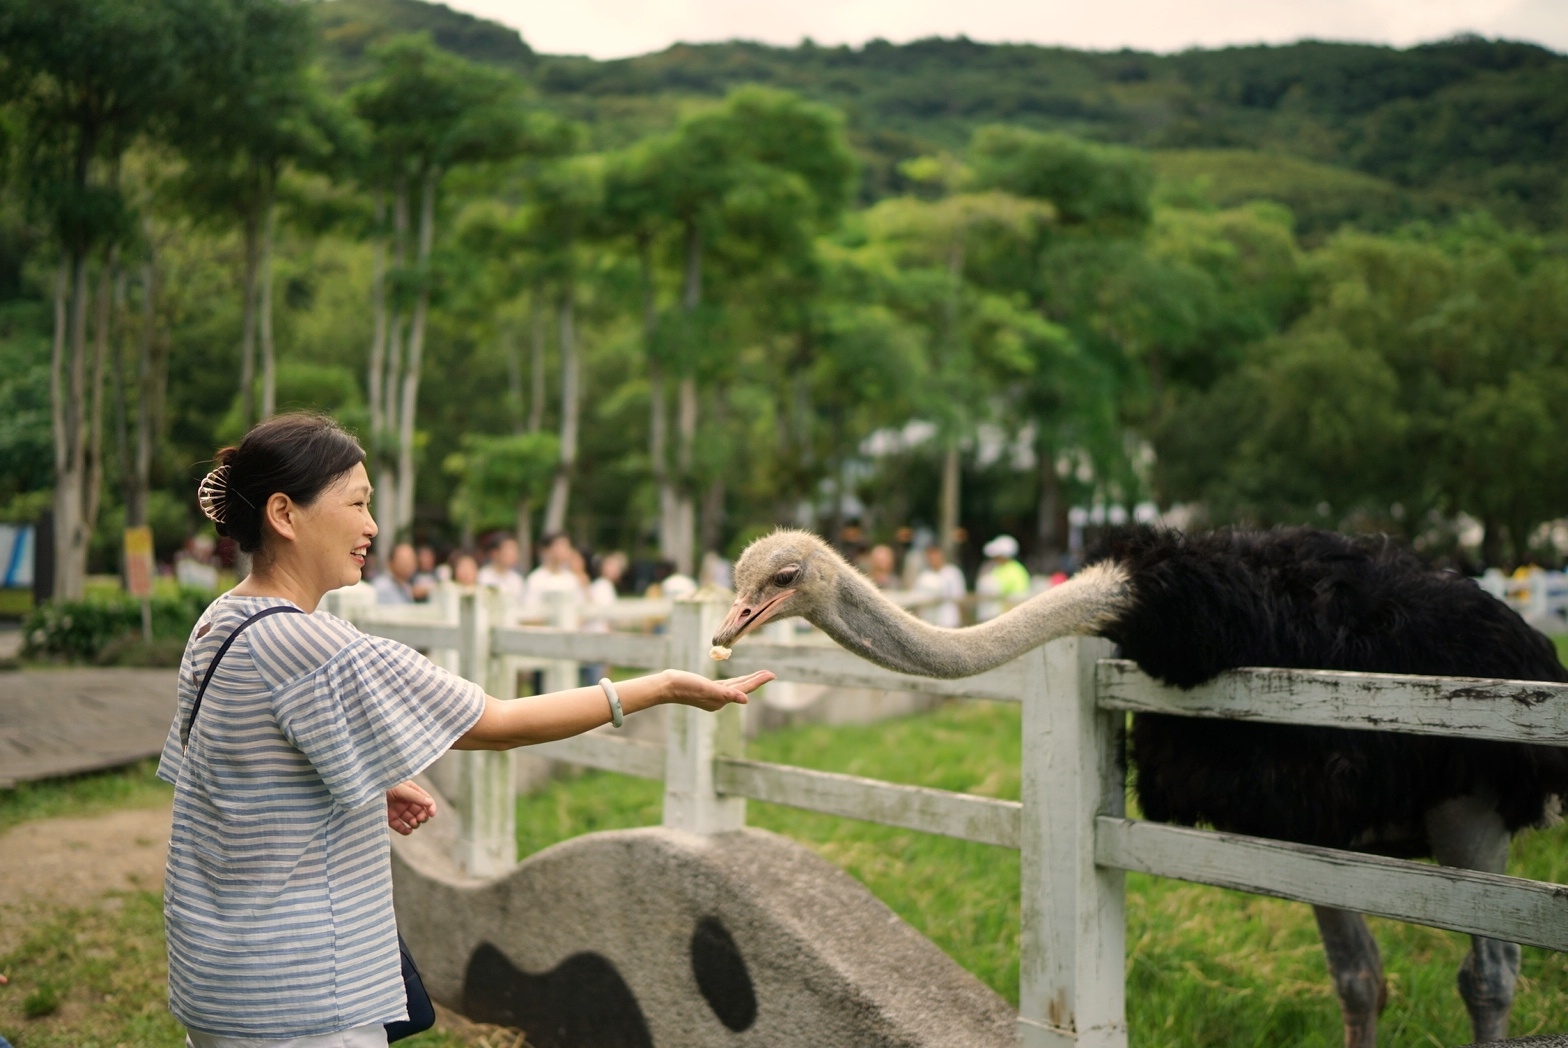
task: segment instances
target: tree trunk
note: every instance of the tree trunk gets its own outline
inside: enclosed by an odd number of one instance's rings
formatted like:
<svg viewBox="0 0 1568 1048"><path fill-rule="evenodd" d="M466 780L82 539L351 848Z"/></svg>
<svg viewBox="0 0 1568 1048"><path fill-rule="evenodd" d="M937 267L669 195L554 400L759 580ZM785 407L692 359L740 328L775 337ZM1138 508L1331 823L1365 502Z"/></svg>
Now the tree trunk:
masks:
<svg viewBox="0 0 1568 1048"><path fill-rule="evenodd" d="M55 556L52 592L56 600L75 599L82 596L84 578L75 568L76 560L72 553L79 540L81 507L79 498L81 470L77 454L82 442L80 428L82 376L78 366L83 357L77 336L83 318L78 307L85 295L85 261L80 250L62 253L56 277L51 365L51 420L54 450L55 482L53 519Z"/></svg>
<svg viewBox="0 0 1568 1048"><path fill-rule="evenodd" d="M142 319L138 350L135 444L133 479L127 504L127 525L136 526L148 523L148 500L151 483L151 468L155 442L160 432L166 385L166 354L159 351L164 344L155 337L156 302L158 287L155 248L149 235L147 256L142 265Z"/></svg>
<svg viewBox="0 0 1568 1048"><path fill-rule="evenodd" d="M1065 508L1062 504L1060 481L1056 468L1055 450L1044 436L1044 422L1036 422L1041 428L1037 443L1037 453L1039 477L1039 495L1037 505L1037 566L1050 573L1059 569L1061 556L1064 551L1065 519Z"/></svg>
<svg viewBox="0 0 1568 1048"><path fill-rule="evenodd" d="M371 446L372 466L376 465L379 448L380 436L386 425L383 409L383 386L386 363L388 318L387 314L386 271L387 237L384 227L386 208L385 196L378 191L374 204L373 221L377 232L373 250L373 271L372 290L373 334L368 358L367 398L370 420L369 442Z"/></svg>
<svg viewBox="0 0 1568 1048"><path fill-rule="evenodd" d="M1480 553L1484 567L1496 567L1502 570L1504 563L1504 546L1503 527L1501 521L1495 518L1487 518L1482 521L1483 531Z"/></svg>
<svg viewBox="0 0 1568 1048"><path fill-rule="evenodd" d="M688 358L683 364L677 387L677 434L678 438L673 559L679 572L690 575L694 569L695 515L692 469L698 418L698 392L692 361ZM686 229L686 261L682 301L683 309L690 321L701 304L703 248L700 229L695 220L690 220Z"/></svg>
<svg viewBox="0 0 1568 1048"><path fill-rule="evenodd" d="M508 395L508 406L512 415L513 431L517 436L526 432L523 392L522 361L516 343L515 331L509 323L501 320L497 333L498 347L507 369Z"/></svg>
<svg viewBox="0 0 1568 1048"><path fill-rule="evenodd" d="M543 289L535 289L532 316L531 347L531 390L528 433L537 433L542 429L546 402L546 327L547 321L543 304Z"/></svg>
<svg viewBox="0 0 1568 1048"><path fill-rule="evenodd" d="M668 399L662 364L656 359L649 357L650 405L650 455L652 475L657 489L659 511L658 528L660 559L674 562L677 542L677 497L668 466Z"/></svg>
<svg viewBox="0 0 1568 1048"><path fill-rule="evenodd" d="M240 381L241 403L241 429L248 430L255 419L255 390L257 297L257 284L260 231L257 215L253 212L246 214L243 224L244 251L242 340L240 349L241 363Z"/></svg>
<svg viewBox="0 0 1568 1048"><path fill-rule="evenodd" d="M960 488L961 480L961 461L957 438L950 437L944 456L939 503L938 543L949 562L957 563L957 545L955 537L959 523Z"/></svg>
<svg viewBox="0 0 1568 1048"><path fill-rule="evenodd" d="M702 502L699 540L700 546L704 553L719 550L725 519L725 484L721 476L713 480L705 489Z"/></svg>
<svg viewBox="0 0 1568 1048"><path fill-rule="evenodd" d="M677 500L668 464L668 402L663 362L659 359L655 342L657 326L657 313L653 271L651 233L638 236L637 245L642 293L642 315L644 348L648 368L650 407L649 457L651 474L656 488L658 503L658 539L660 559L673 562L675 558Z"/></svg>
<svg viewBox="0 0 1568 1048"><path fill-rule="evenodd" d="M397 284L404 278L407 260L408 198L406 178L399 176L394 183L392 202L392 255L390 271L395 280L388 293L385 361L380 388L374 392L380 403L381 424L373 438L374 471L373 482L377 490L376 518L379 529L377 548L385 553L395 544L399 523L397 440L399 425L397 393L402 376L404 323L402 297Z"/></svg>
<svg viewBox="0 0 1568 1048"><path fill-rule="evenodd" d="M947 433L939 500L938 544L949 563L956 563L957 545L955 537L959 520L961 469L958 432ZM959 357L961 336L960 323L961 298L965 259L963 243L961 239L952 246L949 255L949 294L945 309L943 340L946 356L945 367L954 367Z"/></svg>
<svg viewBox="0 0 1568 1048"><path fill-rule="evenodd" d="M88 448L82 494L82 521L84 540L81 552L84 580L86 571L87 545L96 526L101 502L104 469L103 454L104 390L113 315L113 289L119 254L117 246L110 246L100 274L94 336L90 417L87 422Z"/></svg>
<svg viewBox="0 0 1568 1048"><path fill-rule="evenodd" d="M429 304L429 262L434 238L434 204L438 173L433 167L426 172L422 181L417 254L419 285L408 338L408 356L402 382L398 448L398 528L407 529L412 527L415 480L414 445L418 393Z"/></svg>
<svg viewBox="0 0 1568 1048"><path fill-rule="evenodd" d="M680 484L676 490L674 559L678 570L690 575L694 566L695 520L692 468L698 413L698 397L695 377L687 373L680 378L677 393L677 400L679 448L677 462Z"/></svg>
<svg viewBox="0 0 1568 1048"><path fill-rule="evenodd" d="M118 269L114 277L113 309L115 320L110 354L112 359L110 373L112 378L115 422L115 439L122 501L125 509L125 527L133 527L145 522L141 520L132 520L133 504L136 500L136 483L134 458L135 446L132 440L129 421L130 409L127 401L132 389L126 373L124 338L125 325L122 318L126 301L126 276L123 269Z"/></svg>
<svg viewBox="0 0 1568 1048"><path fill-rule="evenodd" d="M1512 555L1510 567L1514 568L1534 562L1530 542L1534 529L1527 517L1515 516L1507 525Z"/></svg>
<svg viewBox="0 0 1568 1048"><path fill-rule="evenodd" d="M517 520L515 534L519 549L519 570L526 575L533 567L533 547L531 513L531 499L525 498L519 501L517 508Z"/></svg>
<svg viewBox="0 0 1568 1048"><path fill-rule="evenodd" d="M264 205L263 233L259 267L259 328L262 378L261 419L269 418L276 413L276 361L273 331L273 251L275 228L275 202L270 191Z"/></svg>
<svg viewBox="0 0 1568 1048"><path fill-rule="evenodd" d="M84 594L88 547L98 508L98 489L101 484L102 396L107 340L106 310L99 311L92 370L89 379L87 332L89 294L86 248L75 248L63 262L56 290L55 315L56 326L51 358L52 426L55 437L56 484L54 498L55 572L52 589L55 599L80 599ZM70 302L66 302L66 272L70 273Z"/></svg>
<svg viewBox="0 0 1568 1048"><path fill-rule="evenodd" d="M562 376L562 389L559 461L554 475L543 530L546 536L565 532L570 490L577 456L580 407L580 363L575 342L574 319L574 296L571 284L567 282L563 288L559 322L560 359Z"/></svg>

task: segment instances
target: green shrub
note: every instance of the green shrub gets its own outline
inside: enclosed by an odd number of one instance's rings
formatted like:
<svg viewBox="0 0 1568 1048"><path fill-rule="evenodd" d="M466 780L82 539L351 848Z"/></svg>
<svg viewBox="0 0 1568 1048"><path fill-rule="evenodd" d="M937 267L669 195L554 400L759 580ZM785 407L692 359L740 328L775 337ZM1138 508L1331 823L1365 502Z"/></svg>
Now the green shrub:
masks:
<svg viewBox="0 0 1568 1048"><path fill-rule="evenodd" d="M123 595L71 601L52 601L35 607L24 622L24 655L34 658L54 658L75 661L93 661L112 643L127 635L139 636L142 622L140 601ZM183 640L212 599L212 594L197 589L180 589L176 594L155 596L151 602L153 637Z"/></svg>

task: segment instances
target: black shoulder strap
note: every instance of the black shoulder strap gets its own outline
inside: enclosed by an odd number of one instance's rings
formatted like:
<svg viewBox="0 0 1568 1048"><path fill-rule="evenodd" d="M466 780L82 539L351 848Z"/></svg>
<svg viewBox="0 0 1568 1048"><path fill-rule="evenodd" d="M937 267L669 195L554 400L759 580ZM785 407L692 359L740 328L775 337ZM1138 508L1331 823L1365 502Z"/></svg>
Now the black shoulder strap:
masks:
<svg viewBox="0 0 1568 1048"><path fill-rule="evenodd" d="M303 610L292 605L276 605L262 610L245 619L225 640L212 660L200 684L184 734L184 738L187 743L194 726L194 722L201 705L204 694L219 662L242 631L255 622L270 615L281 613L297 613L304 614Z"/></svg>

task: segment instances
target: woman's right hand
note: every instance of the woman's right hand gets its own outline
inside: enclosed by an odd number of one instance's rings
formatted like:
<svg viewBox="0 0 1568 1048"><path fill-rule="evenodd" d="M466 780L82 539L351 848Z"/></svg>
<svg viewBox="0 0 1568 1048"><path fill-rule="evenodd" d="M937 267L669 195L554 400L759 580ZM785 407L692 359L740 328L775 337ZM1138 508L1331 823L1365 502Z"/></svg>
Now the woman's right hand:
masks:
<svg viewBox="0 0 1568 1048"><path fill-rule="evenodd" d="M714 680L691 672L671 669L665 671L665 683L660 701L688 705L711 712L719 710L729 703L746 703L748 694L776 678L771 671L758 671L743 677Z"/></svg>

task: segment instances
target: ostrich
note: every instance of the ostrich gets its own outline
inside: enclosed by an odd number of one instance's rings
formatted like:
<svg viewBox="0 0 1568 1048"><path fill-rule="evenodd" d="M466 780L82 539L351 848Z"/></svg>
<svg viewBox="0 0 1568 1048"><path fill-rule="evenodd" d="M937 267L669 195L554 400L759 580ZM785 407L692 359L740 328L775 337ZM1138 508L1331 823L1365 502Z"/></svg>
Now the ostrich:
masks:
<svg viewBox="0 0 1568 1048"><path fill-rule="evenodd" d="M1568 680L1549 640L1465 577L1431 569L1385 538L1352 538L1316 530L1226 531L1192 535L1141 527L1115 530L1080 574L983 624L952 631L931 626L897 607L815 535L785 529L753 542L735 568L736 601L712 642L725 647L769 618L802 615L844 647L889 670L952 679L983 672L1059 636L1091 633L1110 639L1147 674L1188 689L1232 667L1258 666L1556 681ZM1130 746L1141 806L1148 818L1298 842L1412 857L1431 856L1444 865L1503 873L1512 832L1548 821L1568 787L1568 750L1553 747L1337 729L1141 715L1134 718ZM1361 914L1320 906L1313 908L1342 1010L1349 1048L1371 1048L1387 993L1378 950ZM1519 946L1476 936L1457 976L1477 1042L1504 1038L1520 959Z"/></svg>

